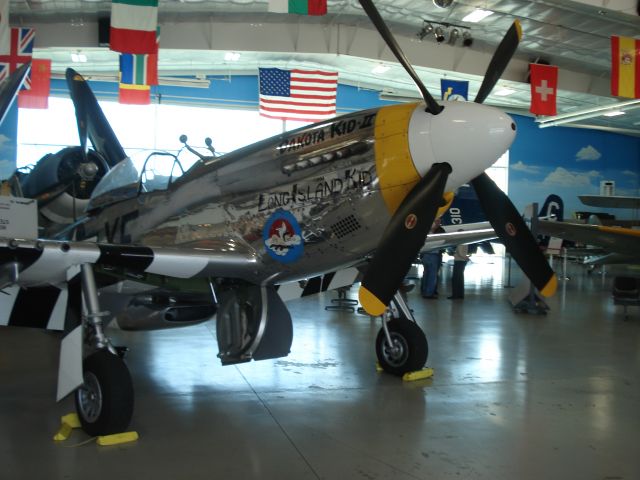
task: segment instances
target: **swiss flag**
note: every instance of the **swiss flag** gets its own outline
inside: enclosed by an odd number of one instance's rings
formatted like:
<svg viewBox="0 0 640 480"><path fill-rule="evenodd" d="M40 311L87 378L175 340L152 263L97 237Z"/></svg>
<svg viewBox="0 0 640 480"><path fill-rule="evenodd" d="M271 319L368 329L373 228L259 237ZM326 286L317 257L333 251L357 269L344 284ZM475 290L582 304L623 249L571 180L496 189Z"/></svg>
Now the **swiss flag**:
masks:
<svg viewBox="0 0 640 480"><path fill-rule="evenodd" d="M530 64L531 103L530 112L536 115L544 115L551 116L556 115L556 102L558 75L558 67L554 66L537 64Z"/></svg>

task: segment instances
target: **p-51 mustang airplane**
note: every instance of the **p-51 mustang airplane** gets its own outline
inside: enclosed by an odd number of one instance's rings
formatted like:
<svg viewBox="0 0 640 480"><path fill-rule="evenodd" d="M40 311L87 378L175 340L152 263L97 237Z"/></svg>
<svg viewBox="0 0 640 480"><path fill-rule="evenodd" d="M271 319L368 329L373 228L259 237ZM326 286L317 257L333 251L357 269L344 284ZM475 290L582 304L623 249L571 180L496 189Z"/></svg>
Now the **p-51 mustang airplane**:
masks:
<svg viewBox="0 0 640 480"><path fill-rule="evenodd" d="M555 292L556 280L527 227L508 198L483 172L507 150L515 137L515 124L507 114L483 104L518 45L521 34L517 20L496 51L474 103L437 103L416 75L370 0L360 0L368 16L421 91L425 102L377 108L340 116L267 139L217 158L204 158L178 177L179 162L165 182L145 182L118 144L108 170L90 196L84 214L55 236L63 241L6 239L0 242L2 281L3 323L64 328L68 333L62 341L58 399L75 390L76 406L83 428L91 435L119 432L127 427L133 410L133 390L128 370L105 334L104 323L111 318L135 328L164 328L170 324L190 325L216 315L219 356L224 364L287 356L292 340L292 321L276 287L324 274L316 283L321 289L334 282L344 267L359 267L364 273L358 298L369 315L384 317L376 342L376 353L383 368L396 375L424 367L428 346L423 332L412 320L384 315L391 301L401 302L398 289L437 215L442 215L458 187L470 181L493 228L535 286L547 295ZM86 156L88 136L97 150L103 149L108 126L84 78L69 68L66 78L76 105L83 157L77 164L85 173L98 171ZM86 307L80 322L81 297Z"/></svg>

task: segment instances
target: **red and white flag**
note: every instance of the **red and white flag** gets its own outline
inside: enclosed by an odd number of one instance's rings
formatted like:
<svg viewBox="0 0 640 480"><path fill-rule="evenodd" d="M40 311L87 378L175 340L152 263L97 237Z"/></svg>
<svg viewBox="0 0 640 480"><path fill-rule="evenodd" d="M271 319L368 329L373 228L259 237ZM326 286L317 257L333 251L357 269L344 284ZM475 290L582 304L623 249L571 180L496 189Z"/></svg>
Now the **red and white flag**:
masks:
<svg viewBox="0 0 640 480"><path fill-rule="evenodd" d="M315 121L326 119L336 114L336 97L338 73L315 70L306 70L294 69L290 71L274 68L259 68L259 111L260 115L271 118L288 120Z"/></svg>
<svg viewBox="0 0 640 480"><path fill-rule="evenodd" d="M556 115L556 103L558 76L558 67L554 66L537 64L530 64L531 103L530 112L536 115L544 115L551 116Z"/></svg>
<svg viewBox="0 0 640 480"><path fill-rule="evenodd" d="M110 49L121 53L144 54L154 54L158 52L157 29L158 0L112 0L110 38Z"/></svg>

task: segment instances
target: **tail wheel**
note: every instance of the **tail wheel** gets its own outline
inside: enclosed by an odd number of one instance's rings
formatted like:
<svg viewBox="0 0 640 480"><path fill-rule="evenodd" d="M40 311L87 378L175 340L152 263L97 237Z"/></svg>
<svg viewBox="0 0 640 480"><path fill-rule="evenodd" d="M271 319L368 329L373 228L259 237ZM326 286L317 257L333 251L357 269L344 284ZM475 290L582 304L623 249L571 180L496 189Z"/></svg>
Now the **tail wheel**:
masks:
<svg viewBox="0 0 640 480"><path fill-rule="evenodd" d="M117 356L112 354L107 350L100 350L85 359L83 366L84 378L84 383L76 390L75 399L76 410L82 426L86 433L92 436L120 433L126 430L132 417L134 401L133 385L129 371L124 362Z"/></svg>
<svg viewBox="0 0 640 480"><path fill-rule="evenodd" d="M405 319L393 319L386 324L391 338L391 345L389 343L383 327L381 328L377 336L376 343L376 352L379 364L386 372L400 376L405 373L422 369L426 362L428 355L428 345L426 337L424 333L416 323Z"/></svg>

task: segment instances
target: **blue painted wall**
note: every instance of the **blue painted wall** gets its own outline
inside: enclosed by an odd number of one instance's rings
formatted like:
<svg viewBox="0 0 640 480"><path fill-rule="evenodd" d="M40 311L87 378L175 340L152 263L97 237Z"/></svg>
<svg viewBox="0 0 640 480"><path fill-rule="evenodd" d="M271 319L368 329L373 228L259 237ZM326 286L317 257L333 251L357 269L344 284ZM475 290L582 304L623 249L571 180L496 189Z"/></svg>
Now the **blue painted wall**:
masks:
<svg viewBox="0 0 640 480"><path fill-rule="evenodd" d="M615 180L615 195L640 195L640 138L594 130L559 127L540 129L532 118L514 115L518 130L516 139L510 151L509 188L510 196L520 211L526 204L536 201L541 204L547 195L553 193L560 195L565 203L565 215L569 216L576 211L602 211L596 208L583 205L576 196L580 194L600 194L600 180ZM634 218L635 212L627 210L618 210L613 212L619 218Z"/></svg>
<svg viewBox="0 0 640 480"><path fill-rule="evenodd" d="M210 83L208 88L165 86L152 86L152 101L189 104L258 108L258 85L257 76L208 76ZM379 100L379 92L370 90L360 89L356 87L339 84L337 92L337 108L339 113L343 113L392 104L395 102ZM90 85L98 98L117 101L118 93L118 84L113 82L90 82ZM54 94L68 96L68 91L65 80L53 79L51 83L51 90Z"/></svg>
<svg viewBox="0 0 640 480"><path fill-rule="evenodd" d="M17 145L17 134L18 110L17 101L14 101L7 114L3 122L0 126L0 179L6 179L15 171L16 167Z"/></svg>

